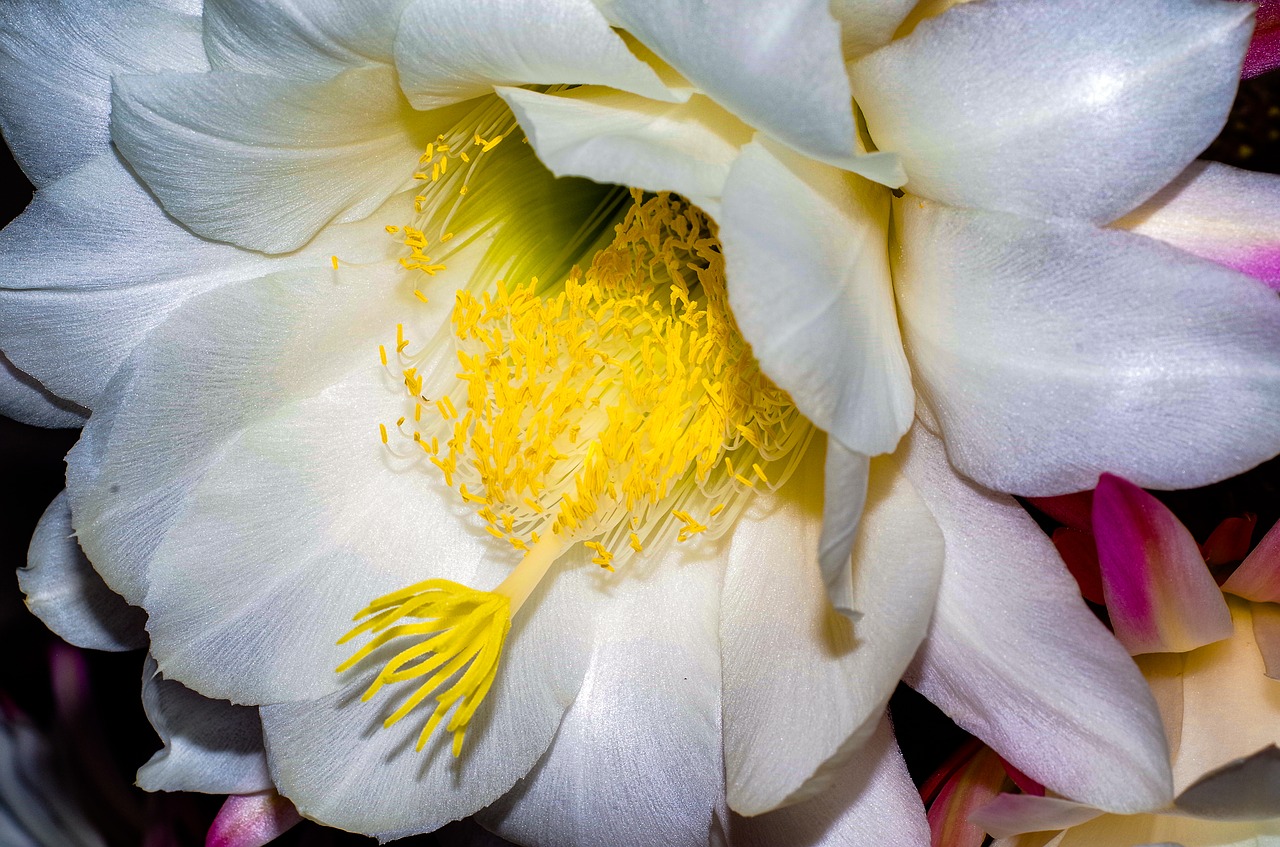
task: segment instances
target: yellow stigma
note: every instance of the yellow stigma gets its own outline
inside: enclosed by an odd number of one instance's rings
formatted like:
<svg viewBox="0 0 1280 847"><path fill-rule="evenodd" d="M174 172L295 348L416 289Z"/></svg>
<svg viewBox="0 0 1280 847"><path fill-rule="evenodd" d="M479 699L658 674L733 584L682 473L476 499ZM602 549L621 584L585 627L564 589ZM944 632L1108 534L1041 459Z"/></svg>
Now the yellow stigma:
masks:
<svg viewBox="0 0 1280 847"><path fill-rule="evenodd" d="M807 446L813 430L782 391L761 372L728 307L723 258L713 223L696 207L673 195L620 194L594 185L591 205L581 205L581 219L567 240L553 245L540 238L539 221L556 214L543 204L520 209L526 219L498 222L494 242L513 255L494 257L492 247L472 279L456 289L450 326L453 351L442 351L443 338L430 335L419 345L412 319L395 326L395 341L379 347L379 359L405 396L405 413L379 433L393 457L420 463L474 509L487 533L524 556L506 581L488 593L444 580L428 580L376 600L356 617L366 619L343 638L373 637L338 670L349 669L392 640L411 640L376 677L365 700L389 683L424 680L385 723L393 725L435 692L436 707L418 737L419 750L456 704L447 726L457 756L466 727L492 686L513 616L564 550L579 541L593 553L591 561L609 573L662 545L715 537L733 524L755 489L783 485ZM498 143L520 130L485 111L487 130L440 140L426 149L416 175L428 188L414 203L421 216L413 225L388 226L410 252L401 260L415 298L427 303L424 278L447 272L446 262L429 256L428 231L440 245L459 230L464 244L484 222L471 204L498 210L504 186L484 182L463 200L460 190L482 162L491 176L537 165L527 145ZM510 186L523 197L537 198L537 173ZM447 154L458 167L441 164Z"/></svg>
<svg viewBox="0 0 1280 847"><path fill-rule="evenodd" d="M504 581L490 593L442 579L427 580L376 599L356 615L355 620L365 619L341 638L340 644L365 634L374 636L336 670L343 673L392 640L412 642L389 660L361 697L364 702L373 698L384 685L422 680L416 689L383 723L390 728L434 693L436 705L418 737L415 749L421 750L452 708L454 713L444 728L453 735L452 755L460 755L467 726L486 697L494 681L513 614L523 605L563 549L563 540L550 535L538 543Z"/></svg>

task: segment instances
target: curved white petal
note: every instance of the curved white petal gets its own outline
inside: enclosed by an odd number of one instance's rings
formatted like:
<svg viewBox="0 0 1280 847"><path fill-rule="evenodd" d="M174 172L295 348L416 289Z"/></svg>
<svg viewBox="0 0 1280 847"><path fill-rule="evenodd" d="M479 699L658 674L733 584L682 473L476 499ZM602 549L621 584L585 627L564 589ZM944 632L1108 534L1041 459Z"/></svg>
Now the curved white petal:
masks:
<svg viewBox="0 0 1280 847"><path fill-rule="evenodd" d="M854 59L888 43L898 28L917 4L917 0L831 0L831 13L840 24L843 53L846 59Z"/></svg>
<svg viewBox="0 0 1280 847"><path fill-rule="evenodd" d="M425 142L452 124L447 114L425 118L413 112L397 89L394 69L382 66L352 69L324 82L305 82L233 72L116 77L112 99L112 139L133 168L172 215L199 235L266 252L286 252L307 243L325 223L365 217L397 190L409 184Z"/></svg>
<svg viewBox="0 0 1280 847"><path fill-rule="evenodd" d="M343 262L367 262L390 256L397 247L384 231L382 221L333 227L305 251L275 259L197 238L162 212L149 193L114 155L101 156L38 192L30 208L0 233L0 251L6 258L0 269L0 346L23 368L38 377L53 391L87 407L93 407L113 374L148 332L189 299L228 282L254 278L277 270L307 268L326 273L331 269L331 255L339 254ZM398 222L412 210L407 197L398 205L389 205L381 211ZM70 256L91 256L92 260L70 261Z"/></svg>
<svg viewBox="0 0 1280 847"><path fill-rule="evenodd" d="M272 786L268 774L258 709L203 697L173 680L160 677L155 661L149 655L143 670L142 702L148 718L165 746L138 770L137 785L147 791L189 791L213 794L245 794L269 790Z"/></svg>
<svg viewBox="0 0 1280 847"><path fill-rule="evenodd" d="M720 723L720 658L718 626L723 559L712 549L693 548L637 559L616 574L599 574L595 580L600 599L592 605L598 639L582 689L566 715L551 747L535 768L514 790L479 817L486 826L515 843L536 847L599 843L619 847L706 847L713 809L723 800L723 777Z"/></svg>
<svg viewBox="0 0 1280 847"><path fill-rule="evenodd" d="M1155 701L1129 655L1090 611L1048 537L1012 498L982 489L960 478L948 464L941 443L917 426L908 438L905 471L938 522L946 542L946 562L932 625L905 679L963 728L976 735L1029 776L1064 796L1099 808L1128 813L1166 805L1174 796L1166 743Z"/></svg>
<svg viewBox="0 0 1280 847"><path fill-rule="evenodd" d="M855 131L848 84L840 48L840 30L828 8L828 0L711 0L693 4L680 0L601 0L600 5L612 22L626 30L704 92L747 123L810 155L851 158L855 152Z"/></svg>
<svg viewBox="0 0 1280 847"><path fill-rule="evenodd" d="M377 361L376 344L399 315L412 315L416 299L396 291L396 278L345 267L338 273L296 272L229 284L188 300L157 328L120 369L68 460L68 490L80 543L111 586L139 606L145 595L147 561L182 506L183 498L242 429L325 389L358 364Z"/></svg>
<svg viewBox="0 0 1280 847"><path fill-rule="evenodd" d="M1031 832L1046 832L1062 830L1090 821L1106 813L1090 806L1062 798L1043 795L1001 793L992 801L976 809L969 817L970 822L998 839Z"/></svg>
<svg viewBox="0 0 1280 847"><path fill-rule="evenodd" d="M870 467L870 457L850 451L835 439L827 437L823 474L822 527L818 544L818 562L829 600L834 609L856 623L859 619L853 582L853 573L849 563L859 532L868 494Z"/></svg>
<svg viewBox="0 0 1280 847"><path fill-rule="evenodd" d="M0 6L0 127L17 161L37 188L78 167L86 159L108 151L111 78L113 74L162 71L199 71L207 69L198 8L193 12L167 0L126 0L88 5L70 0L42 0L38 2L11 2Z"/></svg>
<svg viewBox="0 0 1280 847"><path fill-rule="evenodd" d="M84 556L74 536L69 503L65 491L57 496L46 510L35 530L28 553L27 566L18 570L18 583L25 596L27 607L61 638L79 647L109 651L126 651L146 646L144 627L146 618L141 609L131 606L109 589Z"/></svg>
<svg viewBox="0 0 1280 847"><path fill-rule="evenodd" d="M1215 162L1195 161L1175 180L1142 206L1120 220L1114 225L1157 239L1260 279L1273 288L1280 288L1280 175L1246 171Z"/></svg>
<svg viewBox="0 0 1280 847"><path fill-rule="evenodd" d="M203 13L204 43L213 69L325 80L351 67L378 64L391 65L397 24L408 0L362 0L357 4L344 0L308 0L302 3L291 0L205 0Z"/></svg>
<svg viewBox="0 0 1280 847"><path fill-rule="evenodd" d="M1232 103L1254 13L1236 3L1199 0L1057 0L1001 0L960 5L918 25L912 34L850 64L853 91L878 149L900 153L914 193L954 205L1004 210L1036 216L1080 217L1104 223L1132 209L1176 176L1219 133Z"/></svg>
<svg viewBox="0 0 1280 847"><path fill-rule="evenodd" d="M911 422L914 398L893 300L887 243L890 197L887 189L759 140L748 145L733 166L724 193L719 234L724 249L730 300L737 322L765 372L790 394L800 411L851 450L869 455L891 452Z"/></svg>
<svg viewBox="0 0 1280 847"><path fill-rule="evenodd" d="M1151 239L1076 222L1040 222L1003 214L958 210L909 197L900 202L894 276L904 336L917 385L937 417L951 459L961 472L994 489L1032 496L1060 494L1092 487L1102 471L1110 471L1146 488L1195 487L1241 472L1280 452L1280 298L1257 281Z"/></svg>
<svg viewBox="0 0 1280 847"><path fill-rule="evenodd" d="M14 365L7 355L0 351L0 414L25 424L49 428L80 428L84 423L88 414L75 404L53 394L36 379Z"/></svg>
<svg viewBox="0 0 1280 847"><path fill-rule="evenodd" d="M499 88L498 93L508 103L543 163L558 176L571 175L653 191L674 191L709 211L714 213L732 162L741 147L751 140L753 131L707 98L697 95L685 102L666 103L604 88L583 87L552 95L516 88Z"/></svg>
<svg viewBox="0 0 1280 847"><path fill-rule="evenodd" d="M423 314L423 326L435 327L448 310L447 297L424 307L399 286L396 272L349 270L326 278L312 274L282 275L226 286L186 303L130 358L70 459L69 484L80 541L109 584L148 610L153 652L163 672L206 695L248 704L323 696L342 684L333 670L350 651L333 643L349 628L352 614L375 597L413 582L425 557L462 582L488 548L462 531L441 503L432 476L397 471L378 438L378 425L403 415L400 395L378 363L377 344L393 333L396 323Z"/></svg>
<svg viewBox="0 0 1280 847"><path fill-rule="evenodd" d="M333 671L355 650L351 644L336 644L351 627L353 615L375 598L430 577L444 578L485 589L498 583L477 566L485 560L516 564L468 520L474 513L422 469L392 460L378 437L378 423L392 424L404 411L401 399L377 364L375 344L362 350L370 361L343 379L248 426L223 448L214 466L186 494L185 504L147 566L146 607L153 652L163 672L206 694L252 704L319 698L350 682Z"/></svg>
<svg viewBox="0 0 1280 847"><path fill-rule="evenodd" d="M852 560L854 609L860 614L855 624L831 608L816 560L822 505L820 442L772 503L761 502L758 514L742 518L731 540L720 629L722 650L725 765L728 806L741 814L754 815L803 799L831 784L839 767L874 730L889 697L926 631L942 566L942 538L924 502L888 457L874 460L866 506Z"/></svg>
<svg viewBox="0 0 1280 847"><path fill-rule="evenodd" d="M388 729L381 725L396 703L385 695L367 704L358 699L370 676L362 673L362 681L321 700L264 706L261 710L272 777L280 792L294 802L303 815L343 829L379 836L381 840L434 830L447 822L469 815L498 798L533 767L549 746L564 713L577 694L589 662L600 604L611 601L601 596L593 580L599 569L571 550L514 618L495 684L470 725L460 758L451 757L449 733L438 732L421 753L412 748L426 716L425 708ZM493 578L506 567L491 562L480 570Z"/></svg>
<svg viewBox="0 0 1280 847"><path fill-rule="evenodd" d="M417 109L436 108L491 92L494 85L555 84L581 84L602 85L661 99L673 98L652 69L634 56L590 0L414 0L403 13L395 47L395 59L404 91Z"/></svg>
<svg viewBox="0 0 1280 847"><path fill-rule="evenodd" d="M931 839L924 808L895 741L887 716L882 716L872 736L861 749L833 774L832 784L820 794L802 803L752 818L731 816L727 831L727 847L863 847L874 844L878 847L928 847Z"/></svg>

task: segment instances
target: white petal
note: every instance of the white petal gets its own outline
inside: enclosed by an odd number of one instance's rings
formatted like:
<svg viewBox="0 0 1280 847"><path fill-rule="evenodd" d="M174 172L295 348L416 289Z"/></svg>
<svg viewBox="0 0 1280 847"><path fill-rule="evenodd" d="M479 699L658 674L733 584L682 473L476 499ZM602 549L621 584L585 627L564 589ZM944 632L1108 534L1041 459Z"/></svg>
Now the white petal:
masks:
<svg viewBox="0 0 1280 847"><path fill-rule="evenodd" d="M1012 498L981 489L959 477L948 465L940 443L917 427L909 438L905 470L937 520L946 541L946 565L931 630L906 677L909 683L945 711L959 726L976 735L1029 776L1064 796L1102 809L1130 812L1163 806L1171 800L1173 791L1164 735L1155 701L1129 656L1091 612L1047 536Z"/></svg>
<svg viewBox="0 0 1280 847"><path fill-rule="evenodd" d="M833 438L827 438L824 465L822 528L818 545L818 562L831 606L857 623L858 619L850 558L857 539L868 494L870 459L865 455L850 451Z"/></svg>
<svg viewBox="0 0 1280 847"><path fill-rule="evenodd" d="M841 25L843 53L846 59L853 59L889 43L898 27L917 4L915 0L831 0L831 13Z"/></svg>
<svg viewBox="0 0 1280 847"><path fill-rule="evenodd" d="M84 556L73 534L69 502L64 491L57 496L46 510L35 530L28 553L27 567L18 570L18 585L25 595L28 608L62 639L82 648L111 651L133 650L147 645L144 627L146 618L141 609L131 606L109 589Z"/></svg>
<svg viewBox="0 0 1280 847"><path fill-rule="evenodd" d="M143 673L142 702L148 718L165 746L138 770L138 786L147 791L189 791L213 794L242 794L266 791L272 787L267 771L262 731L257 709L203 697L173 680L161 678L153 658L148 657Z"/></svg>
<svg viewBox="0 0 1280 847"><path fill-rule="evenodd" d="M252 704L325 695L342 684L333 670L351 651L336 645L356 611L377 596L418 581L424 560L440 575L467 582L489 548L467 533L444 506L434 477L393 467L378 437L378 425L403 415L401 396L378 363L377 342L391 336L397 321L433 309L437 319L448 311L449 297L424 307L382 273L351 270L328 282L311 275L281 276L228 286L196 299L174 314L122 370L111 400L72 453L70 478L76 526L86 551L111 584L148 610L153 652L163 672L206 695ZM201 375L200 392L183 391L195 372ZM177 413L168 397L185 396Z"/></svg>
<svg viewBox="0 0 1280 847"><path fill-rule="evenodd" d="M853 451L870 455L891 452L911 422L914 399L893 301L887 242L890 196L885 188L760 141L748 145L732 168L724 194L719 235L724 247L730 300L738 324L766 373L789 393L804 415Z"/></svg>
<svg viewBox="0 0 1280 847"><path fill-rule="evenodd" d="M930 833L918 792L912 782L886 716L881 718L874 733L861 750L836 772L831 786L817 796L802 803L752 818L731 817L728 832L728 847L863 847L874 844L878 847L929 847Z"/></svg>
<svg viewBox="0 0 1280 847"><path fill-rule="evenodd" d="M324 390L358 363L377 362L377 342L400 315L413 314L414 298L395 292L396 280L346 267L337 273L298 272L227 285L188 300L159 327L121 369L69 457L68 490L80 543L112 588L137 605L144 604L147 562L182 508L186 495L243 429Z"/></svg>
<svg viewBox="0 0 1280 847"><path fill-rule="evenodd" d="M417 109L434 108L489 93L495 85L552 84L596 84L669 100L671 96L654 71L634 56L590 0L414 0L403 14L394 52L404 91Z"/></svg>
<svg viewBox="0 0 1280 847"><path fill-rule="evenodd" d="M704 92L749 124L808 154L833 157L851 156L856 152L851 98L840 49L840 31L824 0L715 0L691 4L682 0L603 0L600 4L615 25L621 26Z"/></svg>
<svg viewBox="0 0 1280 847"><path fill-rule="evenodd" d="M971 822L995 837L1000 838L1031 832L1045 832L1061 830L1084 823L1100 816L1103 812L1090 806L1061 798L1041 795L1001 793L996 799L973 812L969 818Z"/></svg>
<svg viewBox="0 0 1280 847"><path fill-rule="evenodd" d="M572 550L514 618L495 684L469 728L460 758L450 755L448 733L438 732L420 754L412 746L427 715L411 716L387 730L381 723L396 704L384 696L370 703L359 702L359 684L317 701L264 706L261 710L273 780L304 816L344 829L378 836L382 840L433 830L491 803L532 768L548 747L564 712L577 694L588 665L600 603L611 603L595 587L596 567ZM506 568L490 564L487 575Z"/></svg>
<svg viewBox="0 0 1280 847"><path fill-rule="evenodd" d="M721 194L731 164L741 147L751 139L752 130L705 97L698 95L682 103L665 103L603 88L583 87L552 95L514 88L502 88L497 91L510 106L544 164L559 176L571 175L653 191L674 191L707 209Z"/></svg>
<svg viewBox="0 0 1280 847"><path fill-rule="evenodd" d="M867 501L853 558L853 599L859 618L855 624L831 608L816 560L821 512L820 442L772 503L761 503L762 516L744 518L734 530L725 582L721 627L725 764L729 807L742 814L755 815L803 798L830 785L837 767L873 732L891 693L928 627L942 563L942 539L925 504L889 458L874 459Z"/></svg>
<svg viewBox="0 0 1280 847"><path fill-rule="evenodd" d="M334 228L305 251L275 260L198 238L170 219L114 155L104 155L38 192L32 205L0 235L0 250L6 258L0 269L0 344L22 368L39 377L51 390L92 408L115 371L146 334L189 298L232 281L249 279L282 269L307 268L328 272L331 254L340 254L343 262L367 262L391 255L396 247L377 220L371 226L349 225ZM382 210L388 215L408 214L411 202L405 197L400 205ZM68 261L68 256L92 256L92 261Z"/></svg>
<svg viewBox="0 0 1280 847"><path fill-rule="evenodd" d="M1261 279L1273 288L1280 287L1280 176L1237 169L1215 162L1197 161L1143 206L1116 222L1116 226L1173 244L1179 248Z"/></svg>
<svg viewBox="0 0 1280 847"><path fill-rule="evenodd" d="M168 70L200 71L206 68L198 7L193 14L166 0L120 0L88 6L72 0L43 0L39 2L7 3L0 7L0 127L17 160L37 188L78 167L86 159L107 151L111 140L108 131L110 81L113 74Z"/></svg>
<svg viewBox="0 0 1280 847"><path fill-rule="evenodd" d="M850 65L853 91L878 149L901 154L913 193L955 205L1004 210L1037 216L1081 217L1104 223L1128 212L1176 176L1219 133L1232 103L1252 25L1252 11L1235 3L1194 0L1057 0L1007 0L961 5L919 25L912 34Z"/></svg>
<svg viewBox="0 0 1280 847"><path fill-rule="evenodd" d="M410 181L425 141L451 126L450 116L431 116L440 126L413 112L397 89L394 69L377 66L350 70L326 82L302 82L235 72L116 77L113 95L112 138L130 164L160 200L167 211L199 235L266 252L286 252L305 244L327 222L363 218Z"/></svg>
<svg viewBox="0 0 1280 847"><path fill-rule="evenodd" d="M991 488L1030 496L1059 494L1093 487L1100 472L1110 471L1145 487L1197 487L1243 471L1280 452L1280 299L1259 282L1150 239L1074 221L1040 222L998 213L964 211L910 198L898 204L900 228L894 276L904 335L917 386L935 414L951 459L960 471Z"/></svg>
<svg viewBox="0 0 1280 847"><path fill-rule="evenodd" d="M606 596L592 606L599 637L584 684L541 763L508 795L479 817L487 827L516 843L540 847L595 843L619 847L706 847L713 809L722 801L723 785L720 721L719 604L723 559L712 551L694 548L634 560L625 573L598 576L597 590Z"/></svg>
<svg viewBox="0 0 1280 847"><path fill-rule="evenodd" d="M0 351L0 414L25 424L49 428L78 428L82 426L88 414L75 404L53 394L37 380L14 365L4 353Z"/></svg>
<svg viewBox="0 0 1280 847"><path fill-rule="evenodd" d="M363 0L359 4L341 0L309 0L301 4L290 0L204 0L204 40L210 63L215 69L324 80L352 67L392 63L396 27L407 0Z"/></svg>

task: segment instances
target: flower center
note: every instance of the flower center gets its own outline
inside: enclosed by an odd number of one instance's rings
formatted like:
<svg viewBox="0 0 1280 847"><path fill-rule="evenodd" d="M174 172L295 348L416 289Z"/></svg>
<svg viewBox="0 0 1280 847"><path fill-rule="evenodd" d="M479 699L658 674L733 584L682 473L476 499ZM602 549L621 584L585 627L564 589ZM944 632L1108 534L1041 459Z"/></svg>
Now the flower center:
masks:
<svg viewBox="0 0 1280 847"><path fill-rule="evenodd" d="M757 486L777 487L790 475L813 431L783 392L760 371L728 308L723 259L713 224L699 209L673 195L632 193L624 214L609 214L618 204L611 194L584 220L571 247L589 265L573 264L560 280L512 275L488 283L476 280L456 293L450 328L456 368L439 380L439 344L412 353L400 324L392 358L384 346L379 355L406 391L406 413L393 428L381 425L382 438L394 456L418 460L474 507L486 530L524 556L509 578L489 593L443 580L429 580L376 600L356 617L368 618L342 639L374 635L340 670L345 670L393 639L413 642L389 662L365 695L371 698L384 684L422 679L417 691L386 721L394 724L435 691L437 707L419 735L419 750L454 704L459 704L446 729L454 733L454 754L459 754L465 729L492 684L511 619L564 550L579 541L594 554L593 562L609 572L652 547L718 535L730 526ZM411 252L401 263L433 276L446 268L423 253L428 219L405 240ZM418 206L442 205L428 193ZM600 221L617 220L610 238ZM500 226L521 227L518 215Z"/></svg>

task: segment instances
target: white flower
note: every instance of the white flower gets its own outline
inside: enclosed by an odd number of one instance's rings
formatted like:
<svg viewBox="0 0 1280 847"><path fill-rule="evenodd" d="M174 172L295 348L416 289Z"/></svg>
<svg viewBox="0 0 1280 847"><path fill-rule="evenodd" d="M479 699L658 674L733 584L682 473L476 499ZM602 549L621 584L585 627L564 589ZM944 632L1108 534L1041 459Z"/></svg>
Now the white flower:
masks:
<svg viewBox="0 0 1280 847"><path fill-rule="evenodd" d="M731 840L787 839L803 821L865 834L889 813L904 844L922 835L919 806L882 717L888 694L923 642L909 678L947 711L1036 778L1081 801L1122 811L1163 805L1172 790L1159 720L1137 670L1086 609L1052 549L1012 500L957 477L947 460L976 481L1021 494L1060 493L1113 469L1151 485L1190 485L1227 475L1276 452L1278 304L1258 283L1140 236L1095 226L1136 207L1180 172L1222 125L1248 32L1247 11L1226 3L991 0L950 11L882 49L910 11L904 2L520 2L207 2L202 10L129 0L83 15L58 4L6 9L1 122L39 191L33 207L1 236L0 350L50 393L27 392L12 413L50 420L74 403L93 412L69 463L68 508L82 547L110 587L144 610L160 670L206 696L260 707L272 781L308 817L381 836L428 830L488 805L485 822L515 840L704 843L715 822ZM699 486L677 473L666 496L570 514L553 495L577 486L544 475L499 503L467 503L465 463L484 466L484 449L464 445L463 470L431 468L418 444L447 429L466 392L453 373L501 383L448 347L456 291L482 295L539 276L553 295L578 261L591 296L613 296L608 268L592 268L629 196L599 185L551 180L533 153L556 174L687 197L718 222L726 276L701 213L663 198L649 211L673 216L653 252L697 259L704 305L726 280L733 316L766 372L829 437L825 464L795 413L771 406L706 443L712 466ZM514 611L509 637L465 639L458 649L503 647L494 674L463 683L479 707L455 760L445 730L412 751L430 702L387 730L400 685L364 705L357 698L392 655L334 674L353 648L335 644L365 603L430 577L489 592L513 572L513 539L536 551L504 593ZM532 460L592 476L589 449L536 443L537 397L510 400ZM589 397L550 409L586 431L602 427ZM37 568L73 560L64 537L49 532L32 557ZM719 547L661 539L699 534L715 513L732 532ZM1018 703L1021 725L997 724L983 704L993 690ZM601 386L620 391L622 354L601 342ZM488 342L462 299L463 354L475 357ZM712 332L711 320L666 299L671 317ZM906 177L909 194L894 205L895 247L889 251L890 189ZM745 490L790 473L789 483L748 503ZM721 453L762 466L737 483ZM651 555L622 562L632 530ZM690 379L690 404L723 395ZM751 820L736 819L814 796L812 803ZM556 520L580 542L553 550ZM694 250L679 245L686 225L703 234ZM751 441L785 417L776 442ZM515 116L530 144L505 138ZM597 482L625 486L619 464ZM616 431L650 425L638 411ZM46 519L69 519L65 500Z"/></svg>

